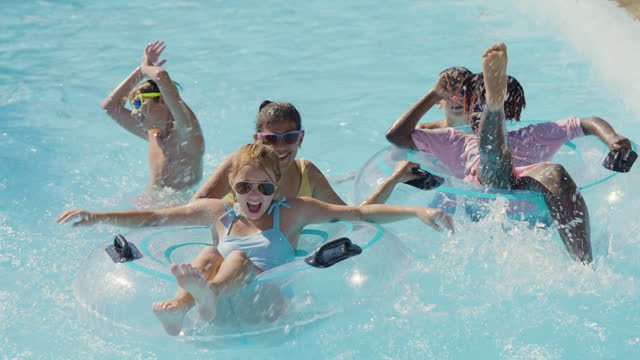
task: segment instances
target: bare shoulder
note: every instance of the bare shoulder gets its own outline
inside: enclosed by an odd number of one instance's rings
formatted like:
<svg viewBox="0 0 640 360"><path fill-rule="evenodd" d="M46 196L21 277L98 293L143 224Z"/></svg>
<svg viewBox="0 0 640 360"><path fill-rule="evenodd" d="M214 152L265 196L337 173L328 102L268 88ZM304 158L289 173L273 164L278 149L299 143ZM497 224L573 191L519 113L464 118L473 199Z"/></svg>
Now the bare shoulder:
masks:
<svg viewBox="0 0 640 360"><path fill-rule="evenodd" d="M304 164L304 166L311 178L310 180L313 180L313 178L321 176L324 177L324 175L320 169L312 162L308 160L301 160Z"/></svg>

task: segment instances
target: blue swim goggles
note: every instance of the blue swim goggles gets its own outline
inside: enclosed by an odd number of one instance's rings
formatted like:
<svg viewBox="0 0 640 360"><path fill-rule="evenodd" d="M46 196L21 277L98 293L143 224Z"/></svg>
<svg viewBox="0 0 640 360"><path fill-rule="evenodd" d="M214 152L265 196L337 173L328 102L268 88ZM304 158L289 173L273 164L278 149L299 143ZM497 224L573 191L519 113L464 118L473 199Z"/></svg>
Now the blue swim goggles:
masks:
<svg viewBox="0 0 640 360"><path fill-rule="evenodd" d="M150 92L148 93L140 93L134 97L131 101L131 106L132 104L133 109L138 110L144 105L145 101L145 99L152 98L157 98L161 96L161 92Z"/></svg>

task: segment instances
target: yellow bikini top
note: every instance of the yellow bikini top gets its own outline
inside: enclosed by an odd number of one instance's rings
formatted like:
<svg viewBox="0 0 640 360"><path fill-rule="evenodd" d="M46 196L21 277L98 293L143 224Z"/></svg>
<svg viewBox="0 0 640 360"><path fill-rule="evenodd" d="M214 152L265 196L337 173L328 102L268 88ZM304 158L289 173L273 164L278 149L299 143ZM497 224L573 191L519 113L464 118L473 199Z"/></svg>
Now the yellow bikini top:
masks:
<svg viewBox="0 0 640 360"><path fill-rule="evenodd" d="M312 197L312 191L308 171L309 173L309 168L305 165L308 165L304 159L299 159L301 160L296 160L298 166L297 166L301 173L301 180L299 190L296 197ZM229 193L223 198L231 202L235 202L235 197L233 193Z"/></svg>

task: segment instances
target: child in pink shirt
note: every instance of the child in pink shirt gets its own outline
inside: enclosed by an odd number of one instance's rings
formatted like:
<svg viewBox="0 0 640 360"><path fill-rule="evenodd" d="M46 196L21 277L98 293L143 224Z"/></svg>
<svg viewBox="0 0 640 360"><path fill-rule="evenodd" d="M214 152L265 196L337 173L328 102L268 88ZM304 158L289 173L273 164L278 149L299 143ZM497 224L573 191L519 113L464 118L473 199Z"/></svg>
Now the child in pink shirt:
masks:
<svg viewBox="0 0 640 360"><path fill-rule="evenodd" d="M506 45L500 43L485 50L482 61L484 75L475 75L466 79L462 85L445 72L440 76L434 88L409 109L392 125L387 134L387 139L395 145L431 153L448 167L452 175L470 183L496 189L530 190L540 192L543 196L551 217L558 225L559 234L569 254L575 259L590 264L592 257L588 208L574 181L562 165L548 162L564 142L579 136L594 135L603 141L611 150L619 153L626 160L631 151L631 144L628 139L616 133L606 121L598 117L580 118L573 117L559 121L533 125L505 134L504 118L519 120L521 110L525 106L524 93L518 82L506 75L507 59ZM417 123L428 110L443 99L455 99L458 95L463 98L465 111L474 130L473 135L451 128L429 130L416 128Z"/></svg>
<svg viewBox="0 0 640 360"><path fill-rule="evenodd" d="M580 118L571 117L565 120L536 124L507 133L507 144L512 153L514 169L514 175L518 178L532 168L550 160L564 143L577 137L584 136ZM447 167L451 175L476 185L482 185L478 178L478 167L480 163L479 139L476 133L467 134L455 128L431 129L415 129L411 134L411 138L417 149L423 152L432 154Z"/></svg>

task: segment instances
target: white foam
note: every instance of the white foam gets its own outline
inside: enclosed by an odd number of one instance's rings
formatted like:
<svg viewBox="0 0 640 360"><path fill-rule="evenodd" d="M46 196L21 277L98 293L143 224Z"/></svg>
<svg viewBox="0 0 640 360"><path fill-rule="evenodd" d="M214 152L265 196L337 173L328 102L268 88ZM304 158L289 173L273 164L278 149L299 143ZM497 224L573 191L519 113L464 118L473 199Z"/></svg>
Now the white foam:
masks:
<svg viewBox="0 0 640 360"><path fill-rule="evenodd" d="M634 113L640 116L640 73L637 69L640 65L640 25L631 15L611 1L591 0L569 1L545 0L521 0L516 2L527 14L538 17L540 21L548 22L558 32L558 36L564 39L590 59L602 78L605 86L615 92Z"/></svg>

